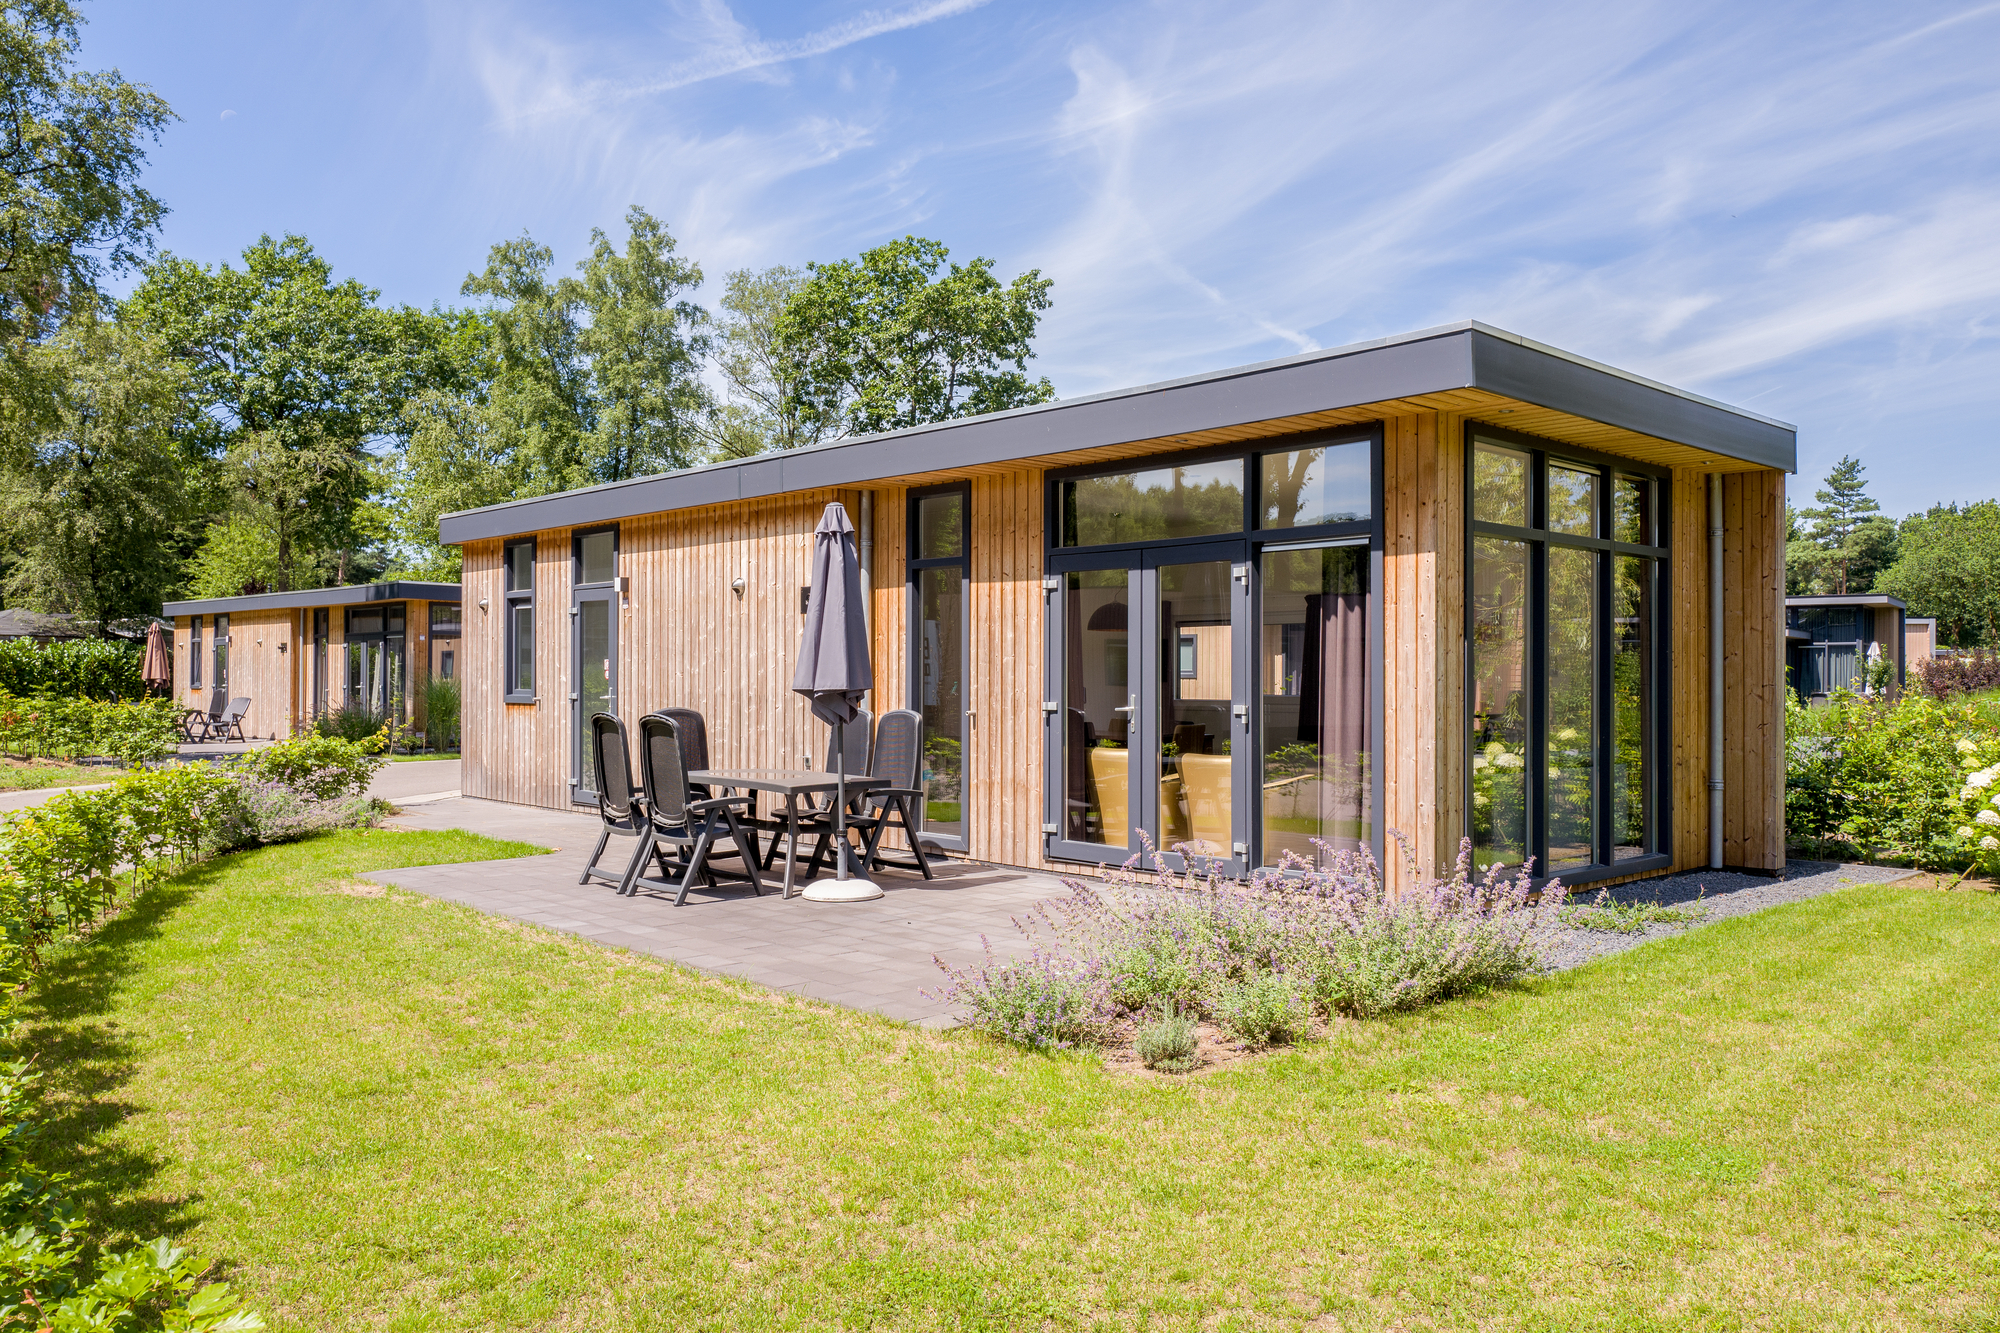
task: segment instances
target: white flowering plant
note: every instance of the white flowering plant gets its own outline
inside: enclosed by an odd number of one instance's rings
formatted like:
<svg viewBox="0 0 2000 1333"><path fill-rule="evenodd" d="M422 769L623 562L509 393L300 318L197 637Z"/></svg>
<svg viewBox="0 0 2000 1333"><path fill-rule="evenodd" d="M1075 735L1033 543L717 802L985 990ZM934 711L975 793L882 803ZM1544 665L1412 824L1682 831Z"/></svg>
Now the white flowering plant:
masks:
<svg viewBox="0 0 2000 1333"><path fill-rule="evenodd" d="M1955 829L1955 836L1963 851L1981 873L1990 877L2000 876L2000 760L1985 762L1994 747L1988 738L1960 737L1956 747L1964 773L1963 784L1958 794L1963 820Z"/></svg>

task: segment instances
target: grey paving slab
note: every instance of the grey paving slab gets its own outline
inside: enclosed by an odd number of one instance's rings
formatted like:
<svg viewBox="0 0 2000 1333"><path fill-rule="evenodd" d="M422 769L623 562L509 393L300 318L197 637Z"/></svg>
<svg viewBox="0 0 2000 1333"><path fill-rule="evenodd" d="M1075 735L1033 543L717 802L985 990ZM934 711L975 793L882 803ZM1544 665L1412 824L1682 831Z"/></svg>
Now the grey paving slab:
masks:
<svg viewBox="0 0 2000 1333"><path fill-rule="evenodd" d="M404 828L459 828L561 849L546 857L372 872L370 879L710 972L934 1026L950 1024L947 1007L922 995L942 980L932 955L960 965L980 957L982 933L1003 953L1022 951L1010 921L1035 902L1064 892L1058 877L962 862L943 862L929 883L914 872L887 870L877 876L885 897L866 903L824 904L743 889L695 890L681 909L660 891L620 899L608 885L575 883L601 828L594 815L556 812L460 797L414 805L388 823ZM606 859L622 865L632 843L615 838ZM443 768L437 763L403 767Z"/></svg>

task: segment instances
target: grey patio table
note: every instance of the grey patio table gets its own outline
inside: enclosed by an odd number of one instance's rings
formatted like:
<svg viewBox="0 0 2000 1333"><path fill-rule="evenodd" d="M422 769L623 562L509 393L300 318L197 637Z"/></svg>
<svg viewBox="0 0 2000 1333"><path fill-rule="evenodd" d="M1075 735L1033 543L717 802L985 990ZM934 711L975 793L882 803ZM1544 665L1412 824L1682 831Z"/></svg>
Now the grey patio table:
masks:
<svg viewBox="0 0 2000 1333"><path fill-rule="evenodd" d="M758 823L774 830L773 836L786 836L788 844L782 898L793 897L798 849L799 817L799 798L811 794L836 792L839 780L837 775L821 770L756 769L705 769L688 771L689 783L708 786L712 789L727 788L770 792L783 797L783 820ZM868 775L848 774L845 779L850 796L888 783Z"/></svg>

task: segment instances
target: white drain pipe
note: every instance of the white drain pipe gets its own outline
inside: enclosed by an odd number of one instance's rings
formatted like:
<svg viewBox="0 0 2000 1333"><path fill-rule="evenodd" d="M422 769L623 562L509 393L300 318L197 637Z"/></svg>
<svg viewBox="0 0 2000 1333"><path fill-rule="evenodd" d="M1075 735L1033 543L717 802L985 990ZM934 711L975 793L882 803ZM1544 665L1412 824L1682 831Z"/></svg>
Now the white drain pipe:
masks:
<svg viewBox="0 0 2000 1333"><path fill-rule="evenodd" d="M1723 522L1722 477L1712 473L1707 478L1709 557L1710 644L1709 649L1709 764L1708 796L1709 868L1720 870L1723 865L1723 820L1724 816L1723 717L1724 660L1723 635Z"/></svg>

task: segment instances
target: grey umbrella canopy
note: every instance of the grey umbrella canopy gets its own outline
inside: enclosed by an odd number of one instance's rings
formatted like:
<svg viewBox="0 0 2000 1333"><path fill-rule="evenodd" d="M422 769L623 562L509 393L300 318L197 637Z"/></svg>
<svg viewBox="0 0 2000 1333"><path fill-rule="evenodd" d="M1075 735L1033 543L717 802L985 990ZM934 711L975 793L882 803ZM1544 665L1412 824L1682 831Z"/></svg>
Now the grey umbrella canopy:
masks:
<svg viewBox="0 0 2000 1333"><path fill-rule="evenodd" d="M860 582L860 568L853 526L842 503L829 503L814 534L811 592L792 689L808 698L814 715L831 725L843 724L855 718L863 695L874 687Z"/></svg>
<svg viewBox="0 0 2000 1333"><path fill-rule="evenodd" d="M835 728L838 784L833 812L837 887L829 900L845 901L857 896L879 896L880 890L862 879L851 892L845 821L847 810L844 725L856 717L862 697L874 686L854 529L842 503L829 503L815 531L811 591L792 688L809 699L812 713ZM807 897L820 896L808 889Z"/></svg>

